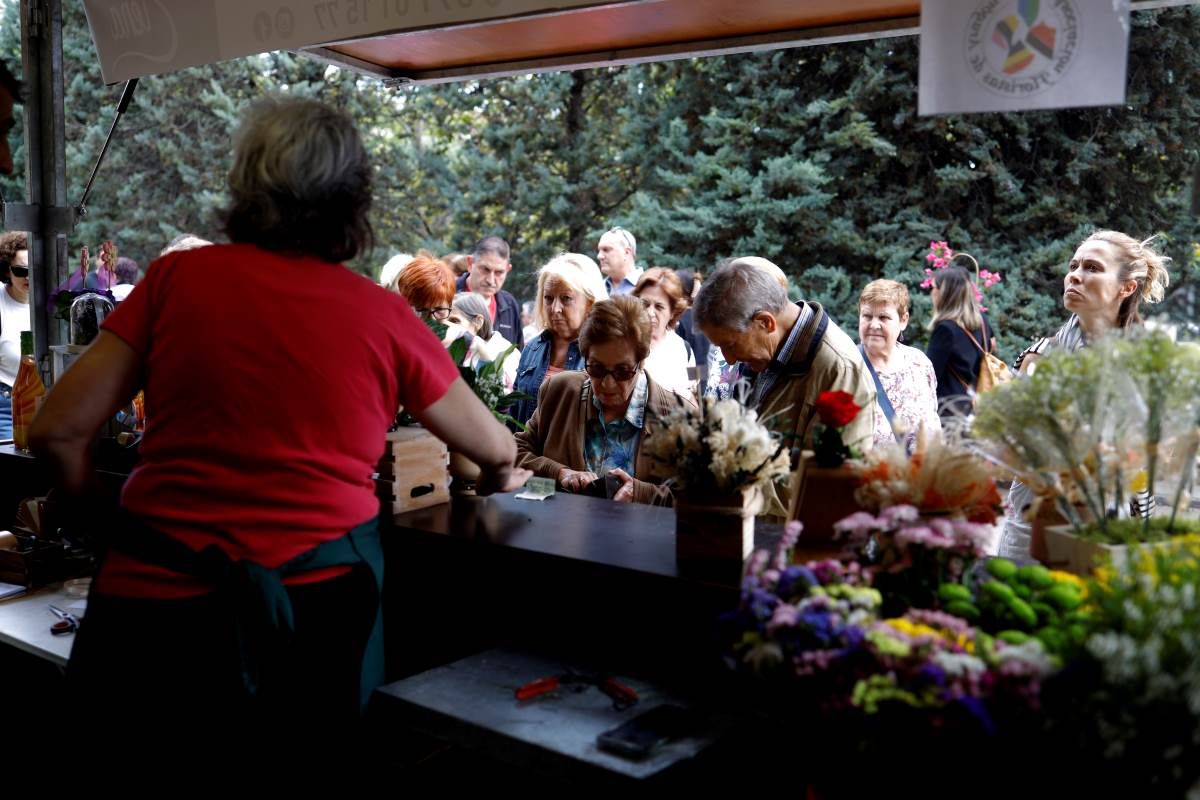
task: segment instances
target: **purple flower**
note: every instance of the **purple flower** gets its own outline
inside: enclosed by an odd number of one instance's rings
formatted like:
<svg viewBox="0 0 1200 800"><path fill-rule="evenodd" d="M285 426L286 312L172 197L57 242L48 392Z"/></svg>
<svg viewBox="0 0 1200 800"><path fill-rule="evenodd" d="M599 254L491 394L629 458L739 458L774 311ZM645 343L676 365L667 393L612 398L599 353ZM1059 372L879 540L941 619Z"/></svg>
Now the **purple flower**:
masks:
<svg viewBox="0 0 1200 800"><path fill-rule="evenodd" d="M857 535L862 535L881 526L881 521L865 511L858 511L834 523L834 530L839 533L851 533Z"/></svg>
<svg viewBox="0 0 1200 800"><path fill-rule="evenodd" d="M909 505L895 505L884 509L881 513L879 520L883 527L888 528L894 528L898 523L915 521L920 517L919 512L916 507Z"/></svg>
<svg viewBox="0 0 1200 800"><path fill-rule="evenodd" d="M812 570L807 567L799 565L793 565L784 570L778 582L777 593L782 597L791 597L808 591L812 587L818 585L818 579Z"/></svg>

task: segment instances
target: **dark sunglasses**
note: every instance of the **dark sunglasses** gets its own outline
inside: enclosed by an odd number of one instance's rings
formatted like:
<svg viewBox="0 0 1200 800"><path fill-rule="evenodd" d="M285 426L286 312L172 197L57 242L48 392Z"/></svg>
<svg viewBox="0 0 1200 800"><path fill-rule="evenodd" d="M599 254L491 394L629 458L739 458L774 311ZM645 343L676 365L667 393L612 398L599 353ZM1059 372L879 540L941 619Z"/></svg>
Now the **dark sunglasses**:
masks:
<svg viewBox="0 0 1200 800"><path fill-rule="evenodd" d="M609 369L597 363L589 363L585 365L585 370L592 379L597 382L603 380L606 376L610 375L618 382L624 382L632 379L637 373L638 369L636 366L620 365L612 369Z"/></svg>
<svg viewBox="0 0 1200 800"><path fill-rule="evenodd" d="M10 266L10 271L13 276L23 278L29 277L29 268L25 266L14 266Z"/></svg>

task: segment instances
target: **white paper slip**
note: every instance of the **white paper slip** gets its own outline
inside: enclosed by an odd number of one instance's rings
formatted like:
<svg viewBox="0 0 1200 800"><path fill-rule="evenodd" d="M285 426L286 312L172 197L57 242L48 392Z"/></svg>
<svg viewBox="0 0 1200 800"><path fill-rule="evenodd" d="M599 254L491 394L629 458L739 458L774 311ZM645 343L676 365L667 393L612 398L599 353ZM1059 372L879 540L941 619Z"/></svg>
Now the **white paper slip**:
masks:
<svg viewBox="0 0 1200 800"><path fill-rule="evenodd" d="M25 594L27 590L25 586L16 584L0 582L0 600L21 596Z"/></svg>

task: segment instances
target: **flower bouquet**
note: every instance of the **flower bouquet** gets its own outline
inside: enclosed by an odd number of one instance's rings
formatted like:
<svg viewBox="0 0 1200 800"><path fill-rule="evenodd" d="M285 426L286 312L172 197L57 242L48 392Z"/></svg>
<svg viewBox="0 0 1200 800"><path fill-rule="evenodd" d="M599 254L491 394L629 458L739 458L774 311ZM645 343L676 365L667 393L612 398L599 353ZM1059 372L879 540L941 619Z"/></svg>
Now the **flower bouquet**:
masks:
<svg viewBox="0 0 1200 800"><path fill-rule="evenodd" d="M684 560L744 560L753 546L753 517L762 509L762 487L789 477L791 461L787 445L758 420L756 412L731 399L702 398L698 408L683 404L652 423L642 450L654 463L675 496L677 556Z"/></svg>
<svg viewBox="0 0 1200 800"><path fill-rule="evenodd" d="M1162 332L1111 335L1078 352L1053 352L1039 359L1033 373L1025 380L1013 381L980 399L972 432L984 442L986 455L1025 485L1039 503L1052 503L1072 527L1074 534L1104 546L1158 540L1196 527L1178 516L1189 504L1200 430L1200 349L1193 345L1177 344ZM1171 512L1166 520L1152 518L1149 511L1159 496Z"/></svg>

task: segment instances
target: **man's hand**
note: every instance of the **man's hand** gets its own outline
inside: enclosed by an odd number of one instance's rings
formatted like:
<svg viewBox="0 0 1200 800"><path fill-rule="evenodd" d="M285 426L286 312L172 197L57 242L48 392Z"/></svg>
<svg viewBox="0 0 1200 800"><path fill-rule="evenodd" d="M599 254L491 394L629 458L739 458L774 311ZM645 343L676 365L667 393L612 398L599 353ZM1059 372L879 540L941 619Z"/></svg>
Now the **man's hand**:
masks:
<svg viewBox="0 0 1200 800"><path fill-rule="evenodd" d="M607 475L620 479L622 483L611 499L616 502L621 502L628 503L633 502L634 494L634 478L621 469L616 468L609 471Z"/></svg>

